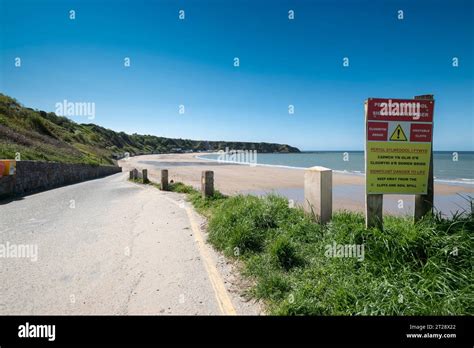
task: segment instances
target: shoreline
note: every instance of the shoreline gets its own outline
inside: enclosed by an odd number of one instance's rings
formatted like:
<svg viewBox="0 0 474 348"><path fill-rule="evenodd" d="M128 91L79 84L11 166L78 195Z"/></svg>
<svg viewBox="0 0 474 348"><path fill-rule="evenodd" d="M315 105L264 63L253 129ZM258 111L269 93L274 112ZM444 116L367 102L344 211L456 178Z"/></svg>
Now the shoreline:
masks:
<svg viewBox="0 0 474 348"><path fill-rule="evenodd" d="M203 153L199 153L201 154L196 154L194 158L206 161L217 163L222 163L239 165L248 166L252 166L271 167L288 169L303 170L307 169L307 167L301 167L269 164L259 163L254 164L242 163L231 161L221 161L213 159L202 157ZM474 179L463 178L449 179L442 178L442 179L434 177L434 181L440 183L449 185L470 187L474 188ZM360 171L355 171L337 170L333 169L333 173L352 175L365 177L365 173ZM204 153L204 155L216 155L220 154L215 152L213 153Z"/></svg>
<svg viewBox="0 0 474 348"><path fill-rule="evenodd" d="M304 187L304 168L295 169L268 165L262 166L254 166L232 163L220 163L214 160L198 158L200 156L211 153L186 153L182 154L166 154L146 155L131 157L127 160L120 160L119 163L127 172L133 168L142 169L148 169L148 174L151 180L159 182L161 174L160 169L168 169L170 181L186 183L200 190L201 171L212 170L215 174L215 188L226 195L247 194L261 195L275 192L299 203ZM333 210L365 211L365 175L348 173L333 172ZM461 209L468 209L468 203L460 195L474 196L474 188L467 185L457 185L435 182L435 208L438 203L440 211L446 214ZM410 215L413 208L414 195L384 195L384 213L400 215ZM403 207L399 208L401 200Z"/></svg>

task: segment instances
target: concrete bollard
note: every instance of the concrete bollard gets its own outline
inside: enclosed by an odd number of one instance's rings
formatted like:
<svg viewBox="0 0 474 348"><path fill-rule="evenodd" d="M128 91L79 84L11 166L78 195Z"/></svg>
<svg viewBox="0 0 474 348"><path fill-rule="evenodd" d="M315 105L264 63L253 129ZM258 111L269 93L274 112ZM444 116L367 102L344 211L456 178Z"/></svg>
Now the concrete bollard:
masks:
<svg viewBox="0 0 474 348"><path fill-rule="evenodd" d="M214 172L212 171L204 171L202 172L201 181L201 186L202 198L206 198L214 195Z"/></svg>
<svg viewBox="0 0 474 348"><path fill-rule="evenodd" d="M304 209L306 212L319 217L320 222L324 224L330 221L332 217L332 169L316 166L305 170L304 183Z"/></svg>
<svg viewBox="0 0 474 348"><path fill-rule="evenodd" d="M168 176L168 171L167 169L163 169L162 171L161 169L161 190L167 191L169 189Z"/></svg>
<svg viewBox="0 0 474 348"><path fill-rule="evenodd" d="M149 182L148 180L147 169L142 169L142 179L143 183L147 183Z"/></svg>

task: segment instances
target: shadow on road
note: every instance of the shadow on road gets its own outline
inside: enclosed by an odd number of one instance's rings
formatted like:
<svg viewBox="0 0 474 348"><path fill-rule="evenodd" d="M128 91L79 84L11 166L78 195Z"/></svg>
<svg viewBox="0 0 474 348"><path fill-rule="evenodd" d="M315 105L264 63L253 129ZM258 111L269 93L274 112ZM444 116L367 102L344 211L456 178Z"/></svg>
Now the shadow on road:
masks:
<svg viewBox="0 0 474 348"><path fill-rule="evenodd" d="M24 200L23 199L25 198L22 196L7 196L9 197L0 198L0 205L5 205L14 201Z"/></svg>

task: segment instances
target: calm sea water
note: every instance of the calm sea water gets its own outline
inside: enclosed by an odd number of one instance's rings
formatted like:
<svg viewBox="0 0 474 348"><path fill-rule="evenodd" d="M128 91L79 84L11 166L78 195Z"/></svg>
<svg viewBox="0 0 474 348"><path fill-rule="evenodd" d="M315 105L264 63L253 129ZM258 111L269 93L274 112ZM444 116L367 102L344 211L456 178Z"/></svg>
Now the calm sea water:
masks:
<svg viewBox="0 0 474 348"><path fill-rule="evenodd" d="M313 166L322 166L330 168L336 171L354 173L363 175L364 171L364 151L358 151L346 152L338 151L326 151L322 152L309 152L286 154L257 154L257 165L278 166L300 168L305 168ZM470 185L474 185L474 152L457 152L457 160L452 152L438 152L434 151L434 172L435 180L460 183ZM213 154L199 156L200 158L212 160L217 160L218 155Z"/></svg>

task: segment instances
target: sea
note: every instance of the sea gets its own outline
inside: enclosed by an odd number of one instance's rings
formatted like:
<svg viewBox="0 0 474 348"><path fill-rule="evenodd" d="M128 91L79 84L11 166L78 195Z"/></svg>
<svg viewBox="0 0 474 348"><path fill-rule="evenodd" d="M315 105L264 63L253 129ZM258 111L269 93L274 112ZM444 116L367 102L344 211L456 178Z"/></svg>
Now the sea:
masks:
<svg viewBox="0 0 474 348"><path fill-rule="evenodd" d="M364 151L307 151L299 153L257 153L256 156L252 155L249 159L259 166L270 166L302 169L314 166L321 166L329 168L336 172L349 173L357 175L364 175ZM468 186L474 185L474 151L434 151L433 156L433 165L435 181ZM219 154L205 154L198 157L199 158L214 161L219 159ZM245 161L242 155L241 161Z"/></svg>

